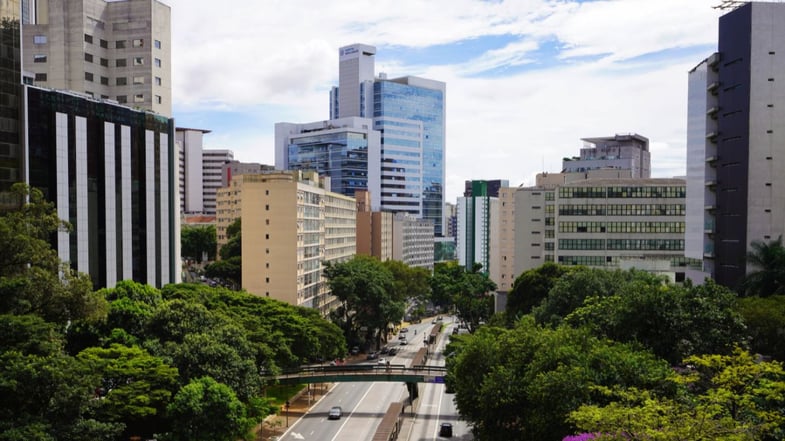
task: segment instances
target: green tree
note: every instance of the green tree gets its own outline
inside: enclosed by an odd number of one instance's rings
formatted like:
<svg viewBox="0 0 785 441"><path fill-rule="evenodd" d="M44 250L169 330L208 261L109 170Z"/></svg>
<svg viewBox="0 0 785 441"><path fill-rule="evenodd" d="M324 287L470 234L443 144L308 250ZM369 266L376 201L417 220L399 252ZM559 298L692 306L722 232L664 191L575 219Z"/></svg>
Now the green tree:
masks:
<svg viewBox="0 0 785 441"><path fill-rule="evenodd" d="M430 280L431 274L427 269L418 267L411 267L400 261L392 260L387 260L382 263L391 273L393 277L392 295L396 301L404 301L410 299L417 299L424 303L430 300L430 291L431 293Z"/></svg>
<svg viewBox="0 0 785 441"><path fill-rule="evenodd" d="M750 337L750 347L752 351L772 357L780 362L785 361L785 295L774 295L769 297L747 297L739 299L736 308L743 317L748 329Z"/></svg>
<svg viewBox="0 0 785 441"><path fill-rule="evenodd" d="M530 313L534 307L535 307L546 298L550 290L561 276L569 270L569 267L557 264L552 262L548 262L539 267L526 271L517 277L508 296L506 308L507 317L510 324L522 315Z"/></svg>
<svg viewBox="0 0 785 441"><path fill-rule="evenodd" d="M751 249L746 255L746 265L754 269L747 274L741 286L741 293L748 296L753 295L761 296L780 295L785 294L785 249L781 235L778 239L767 243L762 241L752 241Z"/></svg>
<svg viewBox="0 0 785 441"><path fill-rule="evenodd" d="M630 283L641 283L645 285L661 285L667 282L665 278L641 271L635 270L624 271L618 270L611 271L578 266L563 274L555 283L544 300L532 311L535 318L538 323L556 326L569 314L582 305L587 298L600 298L613 295L622 287Z"/></svg>
<svg viewBox="0 0 785 441"><path fill-rule="evenodd" d="M599 389L613 401L606 404L587 403L570 414L570 419L579 430L604 433L609 440L647 439L669 441L730 440L734 441L759 440L782 440L785 434L785 373L781 363L760 361L744 350L736 349L732 355L706 355L689 357L685 361L688 368L681 371L675 380L682 386L677 396L663 396L655 391L619 386Z"/></svg>
<svg viewBox="0 0 785 441"><path fill-rule="evenodd" d="M216 229L214 225L207 225L205 226L199 226L183 227L181 230L181 256L187 259L194 260L201 264L205 255L208 261L215 260L217 245Z"/></svg>
<svg viewBox="0 0 785 441"><path fill-rule="evenodd" d="M36 314L49 321L62 324L81 319L97 320L106 315L106 302L92 290L92 284L88 276L74 271L67 265L62 264L49 242L51 235L61 230L68 230L68 225L58 219L53 204L45 200L40 190L30 188L22 184L14 184L11 193L19 201L17 210L5 212L0 215L0 243L4 244L0 252L0 313L23 314Z"/></svg>
<svg viewBox="0 0 785 441"><path fill-rule="evenodd" d="M219 252L221 259L229 259L233 257L240 257L242 254L242 250L241 246L242 242L242 236L241 219L238 219L228 226L226 231L228 242L222 246Z"/></svg>
<svg viewBox="0 0 785 441"><path fill-rule="evenodd" d="M90 409L95 402L93 383L97 377L78 360L65 354L62 349L64 342L55 325L43 321L40 317L31 315L23 316L0 315L0 331L4 337L0 341L0 399L0 440L112 440L124 429L124 424L99 421L89 417Z"/></svg>
<svg viewBox="0 0 785 441"><path fill-rule="evenodd" d="M95 407L94 414L98 420L126 424L126 434L150 436L165 429L165 410L177 386L178 370L166 364L159 358L138 347L128 347L115 344L108 348L88 348L78 354L77 359L99 377L94 386L97 395L102 398Z"/></svg>
<svg viewBox="0 0 785 441"><path fill-rule="evenodd" d="M375 341L378 346L390 323L399 322L404 316L404 300L398 300L392 295L394 279L391 272L376 258L357 254L350 261L334 264L327 264L324 273L328 280L333 295L340 300L341 304L331 315L336 323L343 328L348 340L359 338L361 343ZM366 331L360 331L364 327Z"/></svg>
<svg viewBox="0 0 785 441"><path fill-rule="evenodd" d="M747 331L742 318L733 307L738 297L732 291L709 280L698 286L664 283L661 279L635 276L628 278L620 278L610 295L586 298L583 304L565 317L564 323L577 327L589 327L599 336L622 342L639 343L674 365L690 355L711 353L729 354L735 346L745 339Z"/></svg>
<svg viewBox="0 0 785 441"><path fill-rule="evenodd" d="M472 425L474 437L477 441L504 439L560 440L567 434L574 433L575 427L566 420L566 416L583 404L600 402L605 398L595 391L596 386L628 385L649 389L662 389L670 373L669 365L646 351L633 350L632 346L593 337L589 331L565 326L554 329L538 327L529 315L519 321L514 329L482 327L473 335L460 335L449 347L447 383L455 392L455 402L462 416Z"/></svg>
<svg viewBox="0 0 785 441"><path fill-rule="evenodd" d="M495 283L489 279L488 275L481 271L481 264L475 264L470 271L464 271L456 293L454 294L453 301L457 310L457 314L470 332L474 332L482 323L487 322L493 314L493 298L491 294L496 288Z"/></svg>
<svg viewBox="0 0 785 441"><path fill-rule="evenodd" d="M255 423L254 419L248 417L245 406L238 399L230 387L220 383L209 377L201 377L192 381L178 391L168 409L172 422L172 430L165 439L173 441L234 441L238 439L248 440L253 439L249 432Z"/></svg>
<svg viewBox="0 0 785 441"><path fill-rule="evenodd" d="M208 264L205 268L205 277L222 280L228 282L231 287L237 289L242 285L242 262L240 256L235 256L224 259Z"/></svg>

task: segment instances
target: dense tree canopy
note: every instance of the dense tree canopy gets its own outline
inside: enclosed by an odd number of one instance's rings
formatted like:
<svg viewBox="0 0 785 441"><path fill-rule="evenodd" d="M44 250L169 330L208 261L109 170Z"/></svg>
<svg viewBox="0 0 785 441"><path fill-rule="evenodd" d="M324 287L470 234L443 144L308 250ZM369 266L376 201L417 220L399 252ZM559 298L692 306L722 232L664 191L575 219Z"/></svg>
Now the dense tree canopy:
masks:
<svg viewBox="0 0 785 441"><path fill-rule="evenodd" d="M747 297L739 299L736 307L746 323L750 340L750 348L753 352L772 357L781 362L785 362L785 295L775 295L767 297Z"/></svg>
<svg viewBox="0 0 785 441"><path fill-rule="evenodd" d="M507 318L511 323L522 315L530 313L534 307L538 306L548 295L549 291L560 277L569 270L566 266L557 264L552 262L549 262L539 267L526 271L516 278L511 290L508 295L506 310Z"/></svg>
<svg viewBox="0 0 785 441"><path fill-rule="evenodd" d="M574 431L574 426L564 419L567 414L582 405L602 400L602 396L593 391L596 386L610 386L618 384L648 388L660 388L669 371L668 365L647 352L636 350L629 346L594 337L587 331L564 326L554 330L537 326L530 318L523 318L514 329L482 327L475 334L459 336L448 348L448 386L455 390L455 401L462 415L472 424L475 440L518 439L557 440Z"/></svg>
<svg viewBox="0 0 785 441"><path fill-rule="evenodd" d="M194 260L201 264L204 256L209 261L215 260L217 247L216 229L214 225L206 225L202 226L184 226L181 230L181 256L187 259Z"/></svg>
<svg viewBox="0 0 785 441"><path fill-rule="evenodd" d="M375 257L358 255L348 261L326 266L325 275L328 279L332 294L340 300L341 304L331 315L335 323L342 327L350 342L366 345L373 342L378 346L389 325L402 320L405 307L405 300L395 297L393 273ZM351 341L354 336L355 342Z"/></svg>
<svg viewBox="0 0 785 441"><path fill-rule="evenodd" d="M456 313L471 333L475 331L481 323L488 321L493 313L493 298L491 294L496 288L495 283L489 279L488 275L482 272L481 264L476 264L469 270L455 262L436 264L431 282L434 303L441 306L454 305Z"/></svg>
<svg viewBox="0 0 785 441"><path fill-rule="evenodd" d="M760 241L752 241L751 250L747 253L746 260L747 267L751 267L740 288L741 294L760 296L781 295L785 294L785 251L782 235L776 240L768 242Z"/></svg>
<svg viewBox="0 0 785 441"><path fill-rule="evenodd" d="M600 439L625 441L632 439L675 441L725 440L742 441L763 440L767 441L782 440L785 435L785 373L781 363L756 360L751 354L737 349L733 354L693 356L685 360L687 368L680 371L674 382L679 385L679 394L665 395L653 391L619 385L597 389L613 401L606 404L587 403L571 413L570 420L582 431L605 434Z"/></svg>

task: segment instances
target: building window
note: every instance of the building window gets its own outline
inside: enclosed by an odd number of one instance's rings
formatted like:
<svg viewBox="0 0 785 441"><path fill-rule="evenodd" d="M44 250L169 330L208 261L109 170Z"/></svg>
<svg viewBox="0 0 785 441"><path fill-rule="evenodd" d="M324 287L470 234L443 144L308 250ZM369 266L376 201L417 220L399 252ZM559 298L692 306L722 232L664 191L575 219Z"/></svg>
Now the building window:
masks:
<svg viewBox="0 0 785 441"><path fill-rule="evenodd" d="M93 74L89 72L85 72L85 74L84 76L86 81L88 81L92 82L93 80Z"/></svg>
<svg viewBox="0 0 785 441"><path fill-rule="evenodd" d="M123 95L119 96L117 96L116 99L118 102L119 103L127 103L127 96Z"/></svg>
<svg viewBox="0 0 785 441"><path fill-rule="evenodd" d="M134 39L133 42L133 47L139 48L137 47L143 47L144 43L144 40L142 39Z"/></svg>
<svg viewBox="0 0 785 441"><path fill-rule="evenodd" d="M127 78L125 77L119 77L117 78L116 79L116 85L121 86L127 85Z"/></svg>
<svg viewBox="0 0 785 441"><path fill-rule="evenodd" d="M133 84L137 85L138 84L144 84L144 76L134 76L133 79Z"/></svg>
<svg viewBox="0 0 785 441"><path fill-rule="evenodd" d="M94 97L94 93L90 91L85 91L85 94L92 98Z"/></svg>
<svg viewBox="0 0 785 441"><path fill-rule="evenodd" d="M269 211L269 204L266 204L265 206L265 210L268 211Z"/></svg>
<svg viewBox="0 0 785 441"><path fill-rule="evenodd" d="M127 60L124 58L120 58L122 59L116 59L116 67L126 67L127 65Z"/></svg>
<svg viewBox="0 0 785 441"><path fill-rule="evenodd" d="M93 39L92 35L86 34L84 34L84 41L91 44L93 43Z"/></svg>
<svg viewBox="0 0 785 441"><path fill-rule="evenodd" d="M162 45L160 40L154 40L154 45L156 49L161 49Z"/></svg>
<svg viewBox="0 0 785 441"><path fill-rule="evenodd" d="M155 67L159 67L159 69L162 65L161 59L157 58L155 58L154 61Z"/></svg>
<svg viewBox="0 0 785 441"><path fill-rule="evenodd" d="M108 48L108 41L104 40L105 39L100 39L99 41L100 47L104 48Z"/></svg>
<svg viewBox="0 0 785 441"><path fill-rule="evenodd" d="M156 104L161 104L162 102L162 97L159 95L155 95L155 98Z"/></svg>
<svg viewBox="0 0 785 441"><path fill-rule="evenodd" d="M144 58L142 57L134 57L134 65L143 65L144 63Z"/></svg>
<svg viewBox="0 0 785 441"><path fill-rule="evenodd" d="M47 74L45 73L36 73L35 76L35 81L39 81L43 82L47 81Z"/></svg>
<svg viewBox="0 0 785 441"><path fill-rule="evenodd" d="M109 78L107 77L101 76L100 79L100 83L103 85L109 85Z"/></svg>
<svg viewBox="0 0 785 441"><path fill-rule="evenodd" d="M134 102L139 103L144 102L144 95L142 94L135 94L134 97Z"/></svg>
<svg viewBox="0 0 785 441"><path fill-rule="evenodd" d="M93 55L88 53L85 53L84 56L85 61L88 62L92 63L93 61Z"/></svg>
<svg viewBox="0 0 785 441"><path fill-rule="evenodd" d="M47 55L34 55L33 58L34 63L46 63L47 61Z"/></svg>
<svg viewBox="0 0 785 441"><path fill-rule="evenodd" d="M47 44L47 36L45 35L34 35L33 40L35 45L43 44Z"/></svg>
<svg viewBox="0 0 785 441"><path fill-rule="evenodd" d="M155 85L160 86L162 85L162 81L161 77L155 77Z"/></svg>
<svg viewBox="0 0 785 441"><path fill-rule="evenodd" d="M269 239L269 234L265 234L265 239Z"/></svg>
<svg viewBox="0 0 785 441"><path fill-rule="evenodd" d="M100 58L100 65L106 67L108 67L109 63L109 60L104 58Z"/></svg>
<svg viewBox="0 0 785 441"><path fill-rule="evenodd" d="M115 47L118 49L123 49L126 47L125 42L126 44L125 40L119 40L115 42Z"/></svg>

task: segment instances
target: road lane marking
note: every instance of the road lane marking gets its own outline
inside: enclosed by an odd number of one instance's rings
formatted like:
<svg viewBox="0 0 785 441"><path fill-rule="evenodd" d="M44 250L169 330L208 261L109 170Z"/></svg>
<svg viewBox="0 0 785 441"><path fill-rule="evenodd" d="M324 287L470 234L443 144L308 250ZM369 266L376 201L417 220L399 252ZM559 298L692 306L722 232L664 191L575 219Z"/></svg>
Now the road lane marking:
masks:
<svg viewBox="0 0 785 441"><path fill-rule="evenodd" d="M367 395L368 395L375 384L376 383L372 383L368 389L358 401L357 405L351 410L349 414L345 419L345 421L341 425L335 435L330 441L335 441L340 434L344 427L348 422L348 421L351 416L360 405Z"/></svg>

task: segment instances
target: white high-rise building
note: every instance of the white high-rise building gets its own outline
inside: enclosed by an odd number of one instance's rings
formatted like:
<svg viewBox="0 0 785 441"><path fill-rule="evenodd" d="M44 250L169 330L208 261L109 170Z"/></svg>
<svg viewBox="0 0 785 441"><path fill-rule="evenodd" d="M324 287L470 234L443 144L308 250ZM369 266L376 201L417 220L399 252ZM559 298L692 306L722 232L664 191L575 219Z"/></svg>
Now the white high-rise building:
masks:
<svg viewBox="0 0 785 441"><path fill-rule="evenodd" d="M216 212L216 190L223 186L223 168L226 163L233 160L233 151L224 149L205 149L203 145L203 135L211 132L208 130L184 128L176 128L175 139L176 148L179 155L179 178L180 212L184 214L202 214L214 216Z"/></svg>

